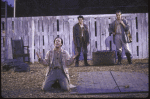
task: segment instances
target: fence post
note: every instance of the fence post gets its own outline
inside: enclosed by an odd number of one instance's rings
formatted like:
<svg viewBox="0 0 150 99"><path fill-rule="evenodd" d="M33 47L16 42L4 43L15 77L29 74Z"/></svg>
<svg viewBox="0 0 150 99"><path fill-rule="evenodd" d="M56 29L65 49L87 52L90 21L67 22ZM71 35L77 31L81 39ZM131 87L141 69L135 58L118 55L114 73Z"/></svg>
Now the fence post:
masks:
<svg viewBox="0 0 150 99"><path fill-rule="evenodd" d="M34 18L32 16L31 21L32 19L31 25L32 23L31 28L31 36L29 36L30 42L29 44L31 44L30 49L31 47L30 52L30 59L33 64L34 62L34 35L35 29L34 22ZM31 38L31 39L30 40L30 38Z"/></svg>
<svg viewBox="0 0 150 99"><path fill-rule="evenodd" d="M7 2L5 2L5 60L9 59L8 58L8 41L7 28Z"/></svg>

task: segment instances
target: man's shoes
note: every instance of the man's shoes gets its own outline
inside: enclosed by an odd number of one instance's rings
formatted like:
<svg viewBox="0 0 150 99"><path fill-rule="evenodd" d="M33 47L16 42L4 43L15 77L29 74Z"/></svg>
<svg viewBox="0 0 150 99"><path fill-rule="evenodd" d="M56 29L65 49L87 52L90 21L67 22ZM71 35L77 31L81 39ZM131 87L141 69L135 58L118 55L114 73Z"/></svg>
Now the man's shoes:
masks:
<svg viewBox="0 0 150 99"><path fill-rule="evenodd" d="M78 67L79 66L79 62L75 62L75 67Z"/></svg>
<svg viewBox="0 0 150 99"><path fill-rule="evenodd" d="M118 54L118 61L117 65L121 65L121 61L122 59L121 55Z"/></svg>
<svg viewBox="0 0 150 99"><path fill-rule="evenodd" d="M121 65L121 62L118 62L117 65Z"/></svg>
<svg viewBox="0 0 150 99"><path fill-rule="evenodd" d="M91 66L87 63L85 63L85 66Z"/></svg>
<svg viewBox="0 0 150 99"><path fill-rule="evenodd" d="M132 64L131 55L130 53L125 53L129 64Z"/></svg>
<svg viewBox="0 0 150 99"><path fill-rule="evenodd" d="M75 64L75 67L78 67L79 65L80 64Z"/></svg>
<svg viewBox="0 0 150 99"><path fill-rule="evenodd" d="M129 64L132 64L132 62L129 62Z"/></svg>

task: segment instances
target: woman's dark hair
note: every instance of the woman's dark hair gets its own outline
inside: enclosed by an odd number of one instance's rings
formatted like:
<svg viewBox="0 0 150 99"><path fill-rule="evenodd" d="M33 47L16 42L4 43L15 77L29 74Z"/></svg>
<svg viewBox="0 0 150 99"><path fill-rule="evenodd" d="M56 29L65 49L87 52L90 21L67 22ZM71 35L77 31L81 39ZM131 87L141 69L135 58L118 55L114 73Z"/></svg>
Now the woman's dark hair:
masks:
<svg viewBox="0 0 150 99"><path fill-rule="evenodd" d="M54 40L54 44L55 44L55 40L58 38L62 39L61 40L61 44L63 45L63 39L59 37L59 35L57 35L57 36Z"/></svg>

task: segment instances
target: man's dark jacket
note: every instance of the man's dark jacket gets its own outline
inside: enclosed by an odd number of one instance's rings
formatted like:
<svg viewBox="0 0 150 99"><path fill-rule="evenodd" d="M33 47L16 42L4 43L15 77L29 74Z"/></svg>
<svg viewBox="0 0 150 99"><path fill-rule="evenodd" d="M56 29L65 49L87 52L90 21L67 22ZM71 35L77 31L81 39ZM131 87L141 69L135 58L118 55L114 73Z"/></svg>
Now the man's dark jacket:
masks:
<svg viewBox="0 0 150 99"><path fill-rule="evenodd" d="M79 23L75 24L73 28L73 41L74 41L74 44L76 49L77 47L82 47L82 45L81 44L83 43L84 44L84 46L87 46L87 43L89 43L89 32L88 31L87 25L84 24L83 38L84 38L84 42L82 42L82 31L81 31L81 27L80 27ZM81 42L82 42L82 43Z"/></svg>

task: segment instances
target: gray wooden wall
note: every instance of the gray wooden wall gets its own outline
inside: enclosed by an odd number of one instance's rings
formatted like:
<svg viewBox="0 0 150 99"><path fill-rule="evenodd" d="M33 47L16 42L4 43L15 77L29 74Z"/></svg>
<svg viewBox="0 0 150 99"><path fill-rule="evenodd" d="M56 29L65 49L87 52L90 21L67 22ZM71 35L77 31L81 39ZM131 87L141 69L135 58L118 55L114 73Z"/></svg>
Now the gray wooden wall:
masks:
<svg viewBox="0 0 150 99"><path fill-rule="evenodd" d="M12 54L11 39L23 39L25 47L29 45L30 55L30 59L33 64L36 60L37 62L37 57L34 52L41 52L41 56L42 54L43 58L48 50L52 50L54 47L53 41L56 36L58 35L63 38L64 42L64 44L62 48L68 51L71 56L73 55L73 27L78 21L77 19L78 15L67 15L65 16L50 16L30 17L26 17L8 18L7 21L7 45L3 46L4 41L5 31L3 31L3 22L6 20L3 18L1 18L1 54L1 61L4 57L3 50L4 52L6 47L7 47L8 51L7 50L8 54L7 58L12 60ZM95 47L98 50L109 50L111 45L113 51L114 50L117 49L116 48L112 40L112 36L113 35L109 36L108 28L110 23L114 21L116 18L115 14L101 14L97 15L83 15L85 19L84 22L88 27L90 35L90 43L88 47L88 59L92 59L92 53ZM128 44L130 50L134 59L140 59L149 58L148 53L149 53L148 40L149 35L148 30L148 13L133 13L131 14L123 14L122 17L128 20L130 27L131 35L132 33L133 42ZM123 56L124 58L124 54L123 52Z"/></svg>

